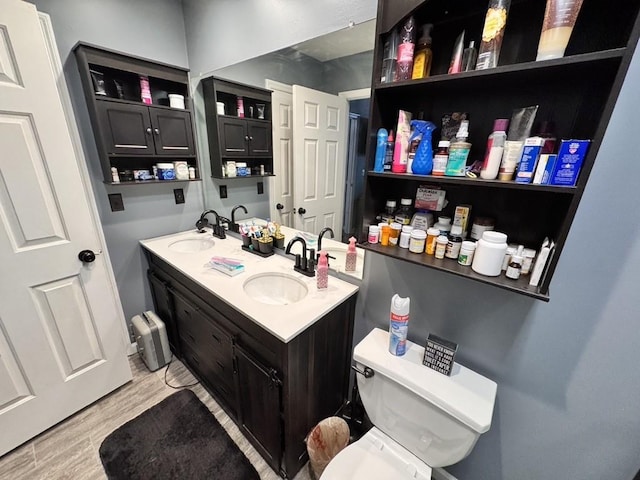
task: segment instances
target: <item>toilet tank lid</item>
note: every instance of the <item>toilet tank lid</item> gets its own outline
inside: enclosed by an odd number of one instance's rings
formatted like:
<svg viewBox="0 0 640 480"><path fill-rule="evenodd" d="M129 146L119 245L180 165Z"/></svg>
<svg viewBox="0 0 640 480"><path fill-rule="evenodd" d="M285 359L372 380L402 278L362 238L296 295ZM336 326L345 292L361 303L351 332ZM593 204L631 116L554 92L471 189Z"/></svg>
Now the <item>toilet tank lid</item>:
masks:
<svg viewBox="0 0 640 480"><path fill-rule="evenodd" d="M406 354L402 356L394 356L389 351L389 333L376 327L354 348L354 360L374 370L376 375L382 374L425 399L479 433L487 432L491 424L497 388L497 383L455 362L450 376L443 375L422 364L424 348L407 340Z"/></svg>

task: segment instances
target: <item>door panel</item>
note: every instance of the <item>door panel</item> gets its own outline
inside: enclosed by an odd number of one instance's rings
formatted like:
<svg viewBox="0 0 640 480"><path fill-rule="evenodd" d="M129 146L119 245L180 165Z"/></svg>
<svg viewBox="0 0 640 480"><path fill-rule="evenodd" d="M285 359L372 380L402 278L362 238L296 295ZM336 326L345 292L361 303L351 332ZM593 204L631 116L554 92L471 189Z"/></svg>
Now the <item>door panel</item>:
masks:
<svg viewBox="0 0 640 480"><path fill-rule="evenodd" d="M163 109L148 107L154 134L155 150L157 155L187 156L195 154L190 113L185 111Z"/></svg>
<svg viewBox="0 0 640 480"><path fill-rule="evenodd" d="M236 379L239 407L239 417L243 432L252 439L254 444L261 452L263 456L275 470L279 470L282 451L281 427L282 429L281 383L277 378L274 370L263 365L237 343L234 348L236 361Z"/></svg>
<svg viewBox="0 0 640 480"><path fill-rule="evenodd" d="M129 105L113 102L98 100L97 105L98 120L102 134L105 148L108 154L125 154L142 155L147 154L151 155L155 153L152 131L148 107L141 105Z"/></svg>
<svg viewBox="0 0 640 480"><path fill-rule="evenodd" d="M270 179L269 193L270 197L270 218L285 226L294 228L293 207L294 176L293 157L293 142L292 105L293 99L289 86L289 93L279 89L277 83L267 80L267 88L272 88L272 124L274 177ZM282 208L278 209L279 204Z"/></svg>
<svg viewBox="0 0 640 480"><path fill-rule="evenodd" d="M298 210L303 207L305 214L296 214L296 227L317 234L323 227L331 227L337 238L342 238L342 217L344 206L344 180L346 172L348 121L348 102L343 98L303 87L293 85L293 127L294 135L293 150L296 161L294 168L294 184L298 187L294 191L294 207Z"/></svg>
<svg viewBox="0 0 640 480"><path fill-rule="evenodd" d="M78 251L88 249L99 252L102 247L71 138L49 55L57 55L57 49L48 52L35 7L29 3L15 0L2 0L0 11L0 180L0 294L0 450L0 456L103 396L132 378L125 352L126 348L121 307L114 287L109 279L105 255L98 255L93 263L84 266L78 259Z"/></svg>
<svg viewBox="0 0 640 480"><path fill-rule="evenodd" d="M272 138L271 123L267 123L263 121L246 120L247 124L247 131L249 138L249 154L255 156L272 156Z"/></svg>
<svg viewBox="0 0 640 480"><path fill-rule="evenodd" d="M220 147L222 156L248 156L248 136L246 128L246 120L226 117L219 117L219 131Z"/></svg>

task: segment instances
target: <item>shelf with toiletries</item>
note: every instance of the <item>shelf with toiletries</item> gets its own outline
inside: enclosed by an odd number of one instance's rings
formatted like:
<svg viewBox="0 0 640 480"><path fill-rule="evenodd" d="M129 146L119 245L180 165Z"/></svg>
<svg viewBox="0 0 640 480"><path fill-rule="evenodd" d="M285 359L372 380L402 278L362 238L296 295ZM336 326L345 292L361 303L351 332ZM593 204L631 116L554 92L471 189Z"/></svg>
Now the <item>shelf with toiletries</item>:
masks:
<svg viewBox="0 0 640 480"><path fill-rule="evenodd" d="M157 183L175 180L168 174L166 179L153 174L153 165L173 163L178 173L177 181L199 180L193 123L192 104L189 94L187 69L124 54L85 43L79 42L74 48L103 172L104 182L108 184L124 184Z"/></svg>
<svg viewBox="0 0 640 480"><path fill-rule="evenodd" d="M548 300L552 278L599 149L640 33L639 6L616 0L604 11L596 0L584 0L582 8L573 12L570 19L575 25L566 32L567 45L548 55L545 44L539 45L542 30L556 27L543 24L547 2L554 13L555 0L544 2L529 0L489 0L480 4L471 0L452 3L444 0L396 2L380 0L377 21L369 141L367 149L368 167L360 241L365 249L438 270L442 270L539 299ZM530 286L525 276L515 281L502 275L493 277L477 274L471 267L394 247L367 242L368 227L377 225L386 200L405 198L414 200L421 185L445 190L450 205L432 215L450 215L457 205L471 205L472 218L488 216L495 219L495 231L507 234L508 242L541 252L552 253L544 265L544 273L536 286ZM434 123L431 148L435 151L442 139L445 152L457 141L457 149L467 148L460 176L449 172L439 175L392 172L379 167L384 136L391 130L383 158L395 157L394 141L399 125L403 125L402 145L407 153L416 151L409 141L409 117ZM557 139L554 150L540 150L531 172L507 169L495 175L485 173L490 143L497 123L513 124L515 117L528 109L535 115L519 142L525 147L531 142ZM557 176L566 163L550 160L561 157L560 147L572 151L573 145L588 146L580 158L581 164L565 186L554 185L558 179L534 181L535 175L546 162L550 175ZM442 134L443 118L457 114L468 121L468 128L460 140ZM506 22L488 44L483 46L481 38L489 10ZM468 45L473 42L484 60L474 63L466 61L478 52ZM399 43L415 43L412 58L408 59L406 46ZM488 67L482 49L487 47L493 64ZM528 150L521 148L517 154L519 161ZM553 125L553 131L545 130L541 125ZM477 178L464 176L470 170Z"/></svg>
<svg viewBox="0 0 640 480"><path fill-rule="evenodd" d="M482 188L510 189L532 191L540 191L553 193L574 195L578 191L576 186L571 187L550 185L543 185L524 183L518 183L513 181L489 180L478 178L443 176L410 174L406 173L399 174L397 173L368 171L367 176L410 181L417 181L424 183L442 184L444 185L451 184Z"/></svg>
<svg viewBox="0 0 640 480"><path fill-rule="evenodd" d="M273 176L271 105L271 91L209 76L201 81L203 91L212 177L217 178L231 178L244 177L236 174L236 162L244 163L251 171L251 176Z"/></svg>

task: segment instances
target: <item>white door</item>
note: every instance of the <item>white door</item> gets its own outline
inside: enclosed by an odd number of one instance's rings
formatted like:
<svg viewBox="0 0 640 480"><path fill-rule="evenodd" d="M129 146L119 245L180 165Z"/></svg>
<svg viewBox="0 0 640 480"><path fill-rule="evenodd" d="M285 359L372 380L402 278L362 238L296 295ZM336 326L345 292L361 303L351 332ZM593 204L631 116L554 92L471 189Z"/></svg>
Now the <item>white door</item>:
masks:
<svg viewBox="0 0 640 480"><path fill-rule="evenodd" d="M81 250L88 249L99 252L102 248L82 180L35 7L18 0L0 0L0 433L0 456L101 397L132 378L125 352L126 342L123 332L121 307L109 279L104 255L98 255L94 263L84 264L77 257Z"/></svg>
<svg viewBox="0 0 640 480"><path fill-rule="evenodd" d="M274 175L270 180L269 192L270 202L270 219L283 225L294 228L293 209L293 193L294 189L293 176L293 140L292 107L293 99L291 86L270 80L266 80L266 88L272 89L272 116Z"/></svg>
<svg viewBox="0 0 640 480"><path fill-rule="evenodd" d="M342 220L344 204L344 197L347 137L348 133L348 105L346 99L333 95L303 87L294 84L293 89L293 124L294 132L293 153L295 161L294 172L294 209L295 227L308 232L318 234L323 227L331 227L337 239L342 239Z"/></svg>

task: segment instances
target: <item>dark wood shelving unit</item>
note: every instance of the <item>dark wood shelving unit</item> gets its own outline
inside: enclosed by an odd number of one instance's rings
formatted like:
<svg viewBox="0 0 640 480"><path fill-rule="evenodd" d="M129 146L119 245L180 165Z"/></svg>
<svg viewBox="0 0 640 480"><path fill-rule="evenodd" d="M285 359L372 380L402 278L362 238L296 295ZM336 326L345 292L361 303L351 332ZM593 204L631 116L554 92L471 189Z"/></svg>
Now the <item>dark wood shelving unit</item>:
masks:
<svg viewBox="0 0 640 480"><path fill-rule="evenodd" d="M74 48L103 172L104 183L116 185L133 185L163 183L168 181L141 181L113 182L111 169L115 167L120 174L128 171L147 170L151 173L153 165L160 162L186 161L189 167L194 167L199 172L195 147L192 106L189 90L188 69L181 68L79 42ZM143 103L141 96L140 76L148 77L152 104ZM185 108L172 108L169 104L168 94L178 94L184 96ZM92 70L102 74L102 92L98 93L92 77Z"/></svg>
<svg viewBox="0 0 640 480"><path fill-rule="evenodd" d="M116 186L121 186L119 185L125 186L155 184L166 184L175 183L194 182L198 182L203 181L199 178L195 179L175 180L159 180L155 179L151 180L122 181L118 183L114 182L103 182L103 183Z"/></svg>
<svg viewBox="0 0 640 480"><path fill-rule="evenodd" d="M363 205L363 220L359 236L363 249L467 278L548 302L551 281L603 138L640 34L640 4L613 0L605 10L597 0L585 0L563 58L535 62L546 2L531 0L512 1L497 68L447 75L456 38L465 29L465 48L472 39L478 47L487 5L468 0L453 3L445 0L379 0L378 8L367 154L368 169ZM373 172L376 134L379 128L396 130L398 110L404 110L440 125L443 113L467 112L470 123L469 142L473 143L467 164L484 158L486 143L495 118L510 118L514 109L538 104L536 122L550 120L555 123L558 144L561 139L591 139L591 144L575 187L563 187L467 178ZM442 212L434 212L434 216L451 215L456 205L472 205L471 222L476 215L495 218L497 230L507 234L509 242L538 250L545 236L555 241L555 250L538 287L529 287L527 276L516 282L504 277L483 277L451 260L439 260L427 255L413 254L403 249L366 244L367 225L377 224L376 216L383 211L386 199L414 198L420 185L432 185L445 189L449 203ZM380 84L385 37L411 14L415 17L417 29L428 22L432 24L433 54L431 76L424 79ZM432 141L435 147L439 138L438 129Z"/></svg>
<svg viewBox="0 0 640 480"><path fill-rule="evenodd" d="M412 181L419 181L425 184L462 185L469 187L484 188L511 189L517 190L550 192L562 194L574 194L578 191L576 187L570 187L546 185L539 185L519 183L514 181L507 182L498 180L487 180L478 178L442 176L429 175L403 174L383 172L384 173L370 171L366 174L371 177L385 178Z"/></svg>
<svg viewBox="0 0 640 480"><path fill-rule="evenodd" d="M512 280L502 275L495 277L489 277L478 274L472 270L470 266L462 266L458 264L456 260L447 258L441 259L437 259L432 255L412 253L407 249L400 248L396 246L382 246L379 244L370 244L365 242L357 245L366 250L394 258L400 259L414 264L427 267L487 284L494 285L503 289L522 294L544 301L549 301L549 295L540 293L537 287L533 287L528 284L529 280L529 276L522 276L517 280Z"/></svg>
<svg viewBox="0 0 640 480"><path fill-rule="evenodd" d="M210 77L202 80L204 102L212 177L221 179L248 178L273 175L273 162L271 108L271 91L214 77ZM252 175L245 177L228 177L223 174L225 165L228 161L245 162L252 171ZM244 118L238 115L237 103L239 98L243 100ZM225 113L219 115L217 107L218 102L224 103ZM254 175L254 171L259 170L260 165L264 165L265 175ZM264 107L263 118L258 118L258 107L261 103Z"/></svg>

